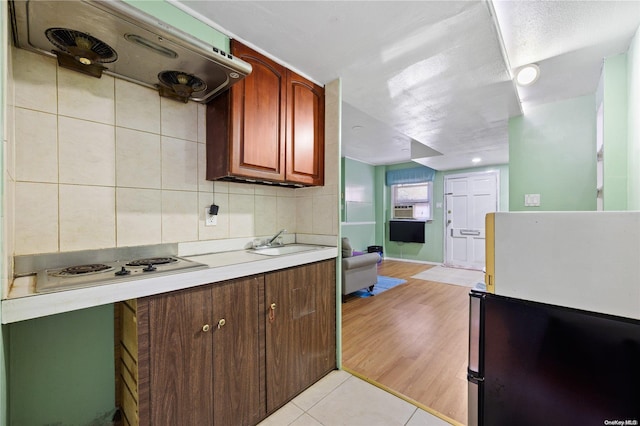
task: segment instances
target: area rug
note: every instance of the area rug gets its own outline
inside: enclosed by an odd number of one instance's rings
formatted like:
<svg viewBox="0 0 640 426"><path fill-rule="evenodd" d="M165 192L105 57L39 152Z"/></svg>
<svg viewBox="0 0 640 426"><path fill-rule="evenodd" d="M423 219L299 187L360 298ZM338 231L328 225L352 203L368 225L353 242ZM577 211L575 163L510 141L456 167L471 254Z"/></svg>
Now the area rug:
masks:
<svg viewBox="0 0 640 426"><path fill-rule="evenodd" d="M411 277L412 278L462 286L469 287L473 287L480 282L484 282L484 273L480 271L446 267L442 266L436 266Z"/></svg>
<svg viewBox="0 0 640 426"><path fill-rule="evenodd" d="M372 292L369 292L368 289L364 289L351 293L351 295L362 298L367 297L374 296L383 292L406 282L406 280L391 277L383 276L377 276L377 281Z"/></svg>

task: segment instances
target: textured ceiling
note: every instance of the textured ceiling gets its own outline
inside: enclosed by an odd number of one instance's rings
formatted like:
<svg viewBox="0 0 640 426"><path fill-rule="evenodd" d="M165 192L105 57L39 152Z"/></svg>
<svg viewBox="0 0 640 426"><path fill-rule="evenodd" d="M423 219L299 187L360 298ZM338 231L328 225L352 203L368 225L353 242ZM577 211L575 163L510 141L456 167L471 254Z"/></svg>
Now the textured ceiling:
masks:
<svg viewBox="0 0 640 426"><path fill-rule="evenodd" d="M508 163L508 118L522 113L519 96L527 107L595 91L603 57L625 51L640 20L639 2L451 1L204 1L172 0L175 4L232 36L264 52L321 84L341 78L343 102L342 155L374 165L410 161L414 152L414 161L442 170L470 167L472 157L482 158L480 165ZM538 83L524 91L511 82L512 70L529 62L538 62L543 73ZM499 33L505 41L503 51Z"/></svg>

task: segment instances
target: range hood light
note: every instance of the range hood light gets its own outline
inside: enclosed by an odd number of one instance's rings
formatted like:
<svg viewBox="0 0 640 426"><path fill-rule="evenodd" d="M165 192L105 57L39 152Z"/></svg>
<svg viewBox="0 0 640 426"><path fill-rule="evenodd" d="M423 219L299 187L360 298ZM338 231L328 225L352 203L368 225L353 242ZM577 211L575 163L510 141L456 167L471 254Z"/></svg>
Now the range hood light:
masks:
<svg viewBox="0 0 640 426"><path fill-rule="evenodd" d="M80 57L79 59L78 57L78 61L84 65L89 65L93 62L89 59L84 57Z"/></svg>

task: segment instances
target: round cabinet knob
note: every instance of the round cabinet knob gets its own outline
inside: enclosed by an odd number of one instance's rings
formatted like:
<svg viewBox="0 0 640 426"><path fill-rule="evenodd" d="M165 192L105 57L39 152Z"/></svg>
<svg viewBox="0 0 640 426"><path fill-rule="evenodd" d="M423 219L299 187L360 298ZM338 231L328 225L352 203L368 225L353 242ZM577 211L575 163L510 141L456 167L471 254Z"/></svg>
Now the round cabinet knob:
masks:
<svg viewBox="0 0 640 426"><path fill-rule="evenodd" d="M208 332L210 330L210 326L209 324L205 324L202 328L203 333L204 332Z"/></svg>
<svg viewBox="0 0 640 426"><path fill-rule="evenodd" d="M226 320L223 318L219 320L218 325L218 329L219 329L225 325L226 324Z"/></svg>
<svg viewBox="0 0 640 426"><path fill-rule="evenodd" d="M276 308L276 304L274 303L273 303L270 305L270 309L273 310L277 309Z"/></svg>

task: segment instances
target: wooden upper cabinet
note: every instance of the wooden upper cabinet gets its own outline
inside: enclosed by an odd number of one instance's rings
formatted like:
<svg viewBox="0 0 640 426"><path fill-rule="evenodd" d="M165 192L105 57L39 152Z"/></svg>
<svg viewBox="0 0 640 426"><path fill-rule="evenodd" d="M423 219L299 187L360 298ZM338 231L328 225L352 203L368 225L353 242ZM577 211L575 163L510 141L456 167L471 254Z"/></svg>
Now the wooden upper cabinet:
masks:
<svg viewBox="0 0 640 426"><path fill-rule="evenodd" d="M286 132L286 68L238 43L234 43L233 55L251 64L253 69L250 78L244 78L231 92L231 145L230 170L232 174L269 179L285 180L285 154L284 143Z"/></svg>
<svg viewBox="0 0 640 426"><path fill-rule="evenodd" d="M324 89L289 70L287 77L287 119L286 174L287 180L308 185L320 186L324 184Z"/></svg>
<svg viewBox="0 0 640 426"><path fill-rule="evenodd" d="M303 185L324 185L324 89L294 73L268 58L235 41L232 44L232 54L252 65L252 73L207 104L207 180L216 180L265 181Z"/></svg>

